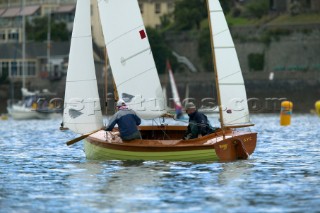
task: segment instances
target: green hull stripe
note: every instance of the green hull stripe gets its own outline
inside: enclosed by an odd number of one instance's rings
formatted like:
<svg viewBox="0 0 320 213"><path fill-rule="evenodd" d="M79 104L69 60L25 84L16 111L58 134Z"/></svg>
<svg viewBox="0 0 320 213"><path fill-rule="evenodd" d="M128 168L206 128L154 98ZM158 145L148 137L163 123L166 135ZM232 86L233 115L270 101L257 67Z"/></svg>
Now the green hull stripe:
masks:
<svg viewBox="0 0 320 213"><path fill-rule="evenodd" d="M179 161L217 161L219 160L216 154L214 149L197 150L189 151L162 152L139 152L129 151L115 150L107 148L103 148L84 141L84 147L87 159L96 160L156 160Z"/></svg>

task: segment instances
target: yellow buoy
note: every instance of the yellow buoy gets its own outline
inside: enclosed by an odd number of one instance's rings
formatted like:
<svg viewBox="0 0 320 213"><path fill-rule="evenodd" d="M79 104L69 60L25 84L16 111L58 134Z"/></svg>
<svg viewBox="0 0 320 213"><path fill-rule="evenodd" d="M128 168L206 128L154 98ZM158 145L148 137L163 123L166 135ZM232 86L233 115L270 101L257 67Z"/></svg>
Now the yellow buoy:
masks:
<svg viewBox="0 0 320 213"><path fill-rule="evenodd" d="M320 100L318 101L316 101L315 106L315 110L317 115L320 116Z"/></svg>
<svg viewBox="0 0 320 213"><path fill-rule="evenodd" d="M4 114L3 114L0 116L1 120L8 120L8 115Z"/></svg>
<svg viewBox="0 0 320 213"><path fill-rule="evenodd" d="M290 125L291 121L292 110L293 108L293 103L289 101L283 101L281 104L280 121L280 125L285 126L286 126Z"/></svg>

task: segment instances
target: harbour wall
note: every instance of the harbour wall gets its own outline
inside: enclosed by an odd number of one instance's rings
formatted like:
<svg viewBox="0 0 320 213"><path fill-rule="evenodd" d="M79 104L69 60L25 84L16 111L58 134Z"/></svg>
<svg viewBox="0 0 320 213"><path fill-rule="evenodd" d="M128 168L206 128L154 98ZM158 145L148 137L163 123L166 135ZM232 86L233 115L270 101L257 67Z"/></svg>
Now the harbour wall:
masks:
<svg viewBox="0 0 320 213"><path fill-rule="evenodd" d="M293 102L294 106L294 112L308 113L314 106L315 102L320 99L320 72L284 71L280 73L275 73L273 80L269 80L269 73L255 73L253 76L252 73L244 73L244 79L246 87L249 106L250 110L254 113L276 113L280 111L280 102L283 100L289 100ZM176 84L182 101L186 98L192 99L198 107L204 106L209 107L217 103L216 87L213 73L205 72L206 73L186 74L179 73L175 75ZM57 97L64 99L65 79L53 83L46 80L29 82L27 87L31 90L40 90L45 88L52 92L56 92ZM0 85L0 113L6 113L7 100L10 96L10 85ZM160 80L167 91L168 105L173 105L169 98L172 98L171 89L170 85L165 81L166 76L160 74ZM111 80L108 84L109 98L108 112L112 112L113 101L113 88ZM104 100L105 94L104 83L99 79L99 91L100 95ZM15 99L21 98L20 83L15 83Z"/></svg>

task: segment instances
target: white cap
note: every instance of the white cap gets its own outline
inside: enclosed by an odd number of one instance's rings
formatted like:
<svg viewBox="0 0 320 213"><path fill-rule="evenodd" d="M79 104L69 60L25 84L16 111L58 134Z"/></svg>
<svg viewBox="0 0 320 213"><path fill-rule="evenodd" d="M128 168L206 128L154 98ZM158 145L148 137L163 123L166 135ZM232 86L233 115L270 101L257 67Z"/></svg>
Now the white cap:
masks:
<svg viewBox="0 0 320 213"><path fill-rule="evenodd" d="M119 99L116 105L118 107L125 106L126 104L124 100L120 99L120 101Z"/></svg>

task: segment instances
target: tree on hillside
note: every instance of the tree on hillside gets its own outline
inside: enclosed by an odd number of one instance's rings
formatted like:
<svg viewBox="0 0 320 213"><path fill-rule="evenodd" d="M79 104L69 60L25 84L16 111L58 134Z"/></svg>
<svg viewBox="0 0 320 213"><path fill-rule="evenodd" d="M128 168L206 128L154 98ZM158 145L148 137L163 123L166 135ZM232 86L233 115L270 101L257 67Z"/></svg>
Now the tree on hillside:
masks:
<svg viewBox="0 0 320 213"><path fill-rule="evenodd" d="M254 18L259 18L259 19L264 15L268 14L269 10L269 1L267 0L260 0L258 1L253 1L249 3L246 5L246 9L248 13L248 15Z"/></svg>
<svg viewBox="0 0 320 213"><path fill-rule="evenodd" d="M48 18L46 17L42 17L34 19L33 18L32 22L27 22L26 27L27 34L28 36L28 40L40 41L44 41L47 40L48 24ZM51 40L56 41L68 41L70 38L70 34L67 29L66 23L62 22L57 22L51 21Z"/></svg>
<svg viewBox="0 0 320 213"><path fill-rule="evenodd" d="M204 0L181 0L176 3L174 14L175 20L175 29L180 30L189 30L194 28L199 29L200 29L200 25L201 21L207 17L207 12L206 1Z"/></svg>

